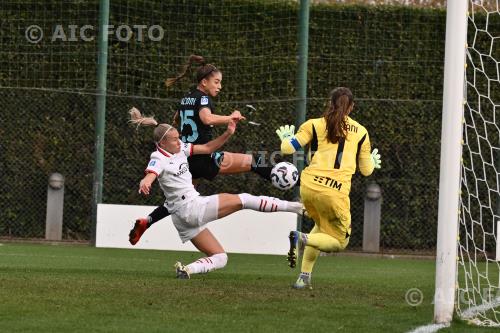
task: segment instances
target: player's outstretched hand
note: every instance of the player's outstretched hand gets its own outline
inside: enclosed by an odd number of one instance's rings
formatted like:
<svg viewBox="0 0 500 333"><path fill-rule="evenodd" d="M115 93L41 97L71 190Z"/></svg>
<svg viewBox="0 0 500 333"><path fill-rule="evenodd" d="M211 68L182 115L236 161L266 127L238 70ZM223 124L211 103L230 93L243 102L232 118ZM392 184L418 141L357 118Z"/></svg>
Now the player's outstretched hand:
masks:
<svg viewBox="0 0 500 333"><path fill-rule="evenodd" d="M294 135L295 126L293 125L287 125L283 126L280 126L279 129L276 130L276 133L279 137L281 141L289 139L293 137Z"/></svg>
<svg viewBox="0 0 500 333"><path fill-rule="evenodd" d="M147 196L148 194L149 196L152 184L146 177L140 181L139 192Z"/></svg>
<svg viewBox="0 0 500 333"><path fill-rule="evenodd" d="M241 114L239 110L235 110L235 112L234 110L230 116L232 121L233 120L236 121L236 122L241 120L245 120L246 118L243 116Z"/></svg>
<svg viewBox="0 0 500 333"><path fill-rule="evenodd" d="M379 169L381 168L381 156L378 152L378 149L376 148L372 151L371 156L371 158L374 165L374 168Z"/></svg>

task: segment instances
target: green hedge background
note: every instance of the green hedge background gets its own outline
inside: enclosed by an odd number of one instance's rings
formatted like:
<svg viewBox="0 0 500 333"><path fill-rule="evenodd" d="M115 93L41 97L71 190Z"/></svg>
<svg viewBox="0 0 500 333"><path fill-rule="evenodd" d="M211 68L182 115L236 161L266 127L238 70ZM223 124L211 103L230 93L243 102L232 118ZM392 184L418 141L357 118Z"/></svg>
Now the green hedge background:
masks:
<svg viewBox="0 0 500 333"><path fill-rule="evenodd" d="M353 250L361 246L364 192L368 182L375 181L383 188L381 243L384 250L398 249L431 251L435 248L436 235L445 27L444 10L386 6L312 5L310 14L307 118L320 116L331 88L347 85L354 92L356 105L353 117L367 127L373 144L382 154L383 168L369 178L353 176L352 199L353 235L350 245ZM168 91L163 86L163 79L174 75L189 53L201 54L223 70L223 92L217 100L218 112L226 114L249 103L258 109L251 119L263 125L259 127L240 125L238 133L224 149L235 152L266 151L268 155L280 147L273 131L280 125L295 122L298 7L295 1L173 1L149 1L130 0L111 3L110 24L158 24L165 28L165 38L160 42L121 41L111 34L109 43L108 82L103 203L151 205L161 204L163 200L159 188L149 199L137 195L137 186L152 150L151 131L142 128L137 131L127 124L127 110L133 105L165 122L170 122L178 100L193 82L186 80ZM48 37L55 24L97 25L98 1L75 1L70 5L50 0L43 4L14 1L0 5L0 14L4 19L0 43L6 55L0 62L0 100L7 108L0 113L1 127L0 237L44 237L47 178L51 172L60 172L66 177L64 223L64 238L69 239L86 239L90 238L94 141L96 69L96 42L52 42L46 38L38 44L27 43L24 32L30 24L40 25ZM219 192L266 194L292 199L294 193L278 191L252 174L219 177L212 183L203 183L201 189L204 194Z"/></svg>

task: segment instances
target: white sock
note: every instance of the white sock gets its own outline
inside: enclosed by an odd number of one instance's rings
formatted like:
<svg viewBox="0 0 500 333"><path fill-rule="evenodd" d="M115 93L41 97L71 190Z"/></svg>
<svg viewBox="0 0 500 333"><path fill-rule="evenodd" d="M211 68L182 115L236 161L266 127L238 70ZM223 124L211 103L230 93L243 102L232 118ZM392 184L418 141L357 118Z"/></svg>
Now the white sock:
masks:
<svg viewBox="0 0 500 333"><path fill-rule="evenodd" d="M272 212L281 211L292 212L298 214L302 214L303 205L299 202L293 202L281 200L277 198L266 196L254 196L247 193L240 193L239 196L243 206L243 209L249 209L257 211L266 212Z"/></svg>
<svg viewBox="0 0 500 333"><path fill-rule="evenodd" d="M186 266L186 268L190 274L208 273L209 272L218 269L223 268L227 263L228 258L226 253L220 253L207 257L201 258L194 262Z"/></svg>

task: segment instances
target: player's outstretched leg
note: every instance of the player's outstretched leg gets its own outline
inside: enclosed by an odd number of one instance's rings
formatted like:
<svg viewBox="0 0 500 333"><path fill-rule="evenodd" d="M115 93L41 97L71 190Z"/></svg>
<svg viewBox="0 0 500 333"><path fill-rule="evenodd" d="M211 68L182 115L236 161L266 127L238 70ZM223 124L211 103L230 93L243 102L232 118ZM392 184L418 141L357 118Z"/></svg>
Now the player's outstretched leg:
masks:
<svg viewBox="0 0 500 333"><path fill-rule="evenodd" d="M164 218L170 215L168 209L162 205L156 208L153 212L149 214L147 218L143 218L137 219L133 227L129 233L129 241L133 246L138 242L143 234L151 225Z"/></svg>
<svg viewBox="0 0 500 333"><path fill-rule="evenodd" d="M254 156L247 154L224 152L223 159L220 168L220 174L230 174L246 172L251 171L257 174L267 181L271 181L271 174L272 166L268 166L264 165L261 161L262 157L259 155Z"/></svg>
<svg viewBox="0 0 500 333"><path fill-rule="evenodd" d="M248 209L263 212L291 212L300 215L304 214L303 204L300 202L294 202L282 200L273 197L265 196L255 196L247 193L235 194L222 193L217 195L218 206L216 215L211 221L222 218L243 209Z"/></svg>
<svg viewBox="0 0 500 333"><path fill-rule="evenodd" d="M175 264L176 272L176 277L180 279L186 279L195 274L207 273L211 271L225 267L228 261L228 257L223 248L208 228L203 230L190 240L193 245L200 251L206 255L206 256L199 259L187 265L183 265L179 262Z"/></svg>
<svg viewBox="0 0 500 333"><path fill-rule="evenodd" d="M243 209L249 209L257 211L266 212L275 212L279 211L286 212L290 212L302 215L304 212L303 204L300 202L295 202L287 201L272 197L266 196L257 196L251 195L247 193L242 193L238 195L240 199L241 203Z"/></svg>
<svg viewBox="0 0 500 333"><path fill-rule="evenodd" d="M176 277L179 279L189 279L191 275L196 274L200 274L207 273L211 271L225 267L227 263L228 258L226 253L219 253L211 256L205 257L199 259L194 262L187 265L183 265L179 262L176 263L174 267L176 268Z"/></svg>

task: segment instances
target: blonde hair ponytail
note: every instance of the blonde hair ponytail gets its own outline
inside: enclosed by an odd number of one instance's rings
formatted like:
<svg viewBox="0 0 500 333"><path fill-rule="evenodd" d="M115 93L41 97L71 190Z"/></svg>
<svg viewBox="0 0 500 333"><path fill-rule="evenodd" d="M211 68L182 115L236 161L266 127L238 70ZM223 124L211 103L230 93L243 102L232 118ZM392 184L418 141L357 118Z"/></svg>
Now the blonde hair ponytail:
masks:
<svg viewBox="0 0 500 333"><path fill-rule="evenodd" d="M153 134L154 136L154 140L158 145L162 141L166 134L173 128L171 125L162 123L163 124L158 123L153 116L146 117L142 115L140 111L137 108L133 107L129 110L130 120L128 121L138 126L136 127L143 126L156 126Z"/></svg>
<svg viewBox="0 0 500 333"><path fill-rule="evenodd" d="M136 127L143 126L158 126L158 122L155 120L153 116L147 117L143 116L137 108L133 107L129 110L130 120L128 121L134 124L138 126Z"/></svg>

